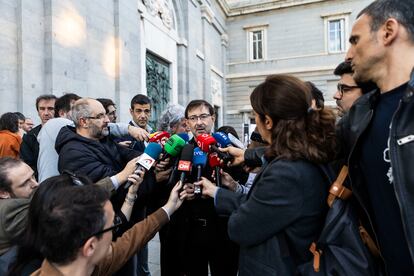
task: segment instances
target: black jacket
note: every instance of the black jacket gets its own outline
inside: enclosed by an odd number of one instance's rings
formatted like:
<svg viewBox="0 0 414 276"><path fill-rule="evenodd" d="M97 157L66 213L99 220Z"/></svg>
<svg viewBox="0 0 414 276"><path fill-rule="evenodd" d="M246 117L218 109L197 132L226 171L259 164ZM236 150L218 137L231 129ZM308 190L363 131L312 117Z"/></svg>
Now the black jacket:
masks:
<svg viewBox="0 0 414 276"><path fill-rule="evenodd" d="M310 244L316 239L323 223L327 208L325 201L327 195L328 183L318 166L306 161L291 161L274 159L265 165L256 177L248 195L240 194L223 189L219 189L216 195L216 209L219 214L230 215L228 226L228 232L231 239L240 245L239 276L248 275L294 275L296 266L312 259L312 255L308 249ZM281 234L288 241L290 254L286 254L286 249L281 246L282 241Z"/></svg>
<svg viewBox="0 0 414 276"><path fill-rule="evenodd" d="M37 163L39 152L39 144L37 140L37 137L42 127L41 123L23 136L22 143L20 149L20 158L33 169L36 179L38 178Z"/></svg>
<svg viewBox="0 0 414 276"><path fill-rule="evenodd" d="M411 162L414 156L414 69L410 81L397 109L394 114L390 128L390 154L391 164L394 180L394 184L395 194L399 205L404 231L412 259L414 262L414 167ZM360 138L370 123L379 97L379 91L377 90L362 96L352 107L348 114L343 118L338 126L338 136L341 141L342 148L344 155L348 157L349 172L353 193L369 218L367 202L367 193L365 189L365 185L361 170L356 159L359 155L360 151L361 142ZM370 218L370 225L373 231L372 223Z"/></svg>
<svg viewBox="0 0 414 276"><path fill-rule="evenodd" d="M77 134L74 127L66 126L61 129L57 137L55 148L59 155L58 167L59 171L68 170L80 174L88 176L94 182L108 176L112 176L118 173L124 168L128 161L140 155L141 153L119 145L107 137L98 141L88 139ZM155 179L154 173L151 170L145 174L143 183L139 186L138 195L130 220L131 224L136 222L145 217L145 206L148 200L148 197L154 187ZM111 198L115 210L120 210L128 190L120 187L115 194Z"/></svg>

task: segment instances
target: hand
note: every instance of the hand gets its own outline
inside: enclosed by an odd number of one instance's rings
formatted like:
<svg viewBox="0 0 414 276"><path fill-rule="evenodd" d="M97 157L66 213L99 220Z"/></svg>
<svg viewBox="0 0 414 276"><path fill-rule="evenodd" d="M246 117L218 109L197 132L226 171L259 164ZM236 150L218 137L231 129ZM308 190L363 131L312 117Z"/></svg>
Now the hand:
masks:
<svg viewBox="0 0 414 276"><path fill-rule="evenodd" d="M238 183L238 182L233 179L228 173L221 170L221 181L222 185L223 185L229 188L229 190L234 191L236 191Z"/></svg>
<svg viewBox="0 0 414 276"><path fill-rule="evenodd" d="M145 129L138 127L133 126L129 126L128 129L128 133L137 140L140 141L148 141L149 139L149 135L150 135Z"/></svg>
<svg viewBox="0 0 414 276"><path fill-rule="evenodd" d="M169 179L170 175L172 171L172 168L169 168L169 169L157 172L157 170L155 170L155 175L156 181L157 183L162 182L168 179Z"/></svg>
<svg viewBox="0 0 414 276"><path fill-rule="evenodd" d="M117 174L116 175L117 180L120 185L124 184L128 179L129 175L130 175L134 174L137 167L137 165L136 164L139 158L140 157L137 157L129 161L123 170Z"/></svg>
<svg viewBox="0 0 414 276"><path fill-rule="evenodd" d="M140 185L143 181L145 171L144 169L140 169L136 171L135 172L135 173L128 176L127 180L131 182L133 184L129 187L128 192L131 196L136 194L138 190Z"/></svg>
<svg viewBox="0 0 414 276"><path fill-rule="evenodd" d="M235 166L240 165L244 163L244 154L245 150L241 149L231 146L224 148L219 148L220 151L229 153L231 155L235 158L234 159L233 161L228 163L227 166Z"/></svg>
<svg viewBox="0 0 414 276"><path fill-rule="evenodd" d="M195 198L194 189L194 184L188 183L186 183L183 188L183 190L180 194L180 198L184 200L184 199L189 200L193 200Z"/></svg>
<svg viewBox="0 0 414 276"><path fill-rule="evenodd" d="M132 142L133 141L121 141L123 142L118 142L118 144L124 147L125 147L129 148Z"/></svg>
<svg viewBox="0 0 414 276"><path fill-rule="evenodd" d="M213 198L218 188L217 187L217 186L207 179L208 178L202 177L203 178L199 181L194 183L194 185L198 185L202 187L202 193L204 196L208 196Z"/></svg>
<svg viewBox="0 0 414 276"><path fill-rule="evenodd" d="M167 170L170 165L170 158L168 158L164 160L156 163L155 167L155 171L156 173Z"/></svg>
<svg viewBox="0 0 414 276"><path fill-rule="evenodd" d="M179 190L181 189L182 185L183 184L179 181L173 188L170 194L169 198L167 202L164 206L165 209L167 209L169 215L171 215L180 207L183 202L183 200L179 194Z"/></svg>

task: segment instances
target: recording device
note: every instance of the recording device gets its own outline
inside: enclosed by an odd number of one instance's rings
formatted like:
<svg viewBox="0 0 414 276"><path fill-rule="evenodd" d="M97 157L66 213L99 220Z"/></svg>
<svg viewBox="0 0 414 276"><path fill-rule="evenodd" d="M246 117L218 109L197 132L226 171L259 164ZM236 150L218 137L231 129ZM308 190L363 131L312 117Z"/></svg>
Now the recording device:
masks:
<svg viewBox="0 0 414 276"><path fill-rule="evenodd" d="M181 137L187 144L190 139L188 134L184 132L180 133L175 133L180 137Z"/></svg>
<svg viewBox="0 0 414 276"><path fill-rule="evenodd" d="M176 134L174 134L167 140L164 146L164 151L165 153L162 159L160 160L164 160L169 157L174 157L178 156L186 143L185 140L178 135Z"/></svg>
<svg viewBox="0 0 414 276"><path fill-rule="evenodd" d="M149 143L154 142L159 143L163 148L165 144L170 137L171 136L168 132L164 131L159 131L152 134L150 134Z"/></svg>
<svg viewBox="0 0 414 276"><path fill-rule="evenodd" d="M191 172L192 166L193 155L194 149L194 145L192 144L186 144L183 148L182 150L180 159L178 163L177 170L177 171L181 172L180 177L181 184L182 183L184 183L186 176L187 173Z"/></svg>
<svg viewBox="0 0 414 276"><path fill-rule="evenodd" d="M228 135L223 132L217 132L212 134L213 137L216 141L218 146L222 148L224 148L230 146L231 146L231 142L229 138L228 139Z"/></svg>
<svg viewBox="0 0 414 276"><path fill-rule="evenodd" d="M194 166L197 168L197 181L200 181L201 179L202 171L205 166L207 162L207 156L200 148L196 147L195 149L194 147L193 162ZM197 195L201 195L202 191L200 186L195 186L194 194Z"/></svg>
<svg viewBox="0 0 414 276"><path fill-rule="evenodd" d="M137 162L136 172L138 170L140 170L145 169L146 171L150 170L151 166L155 163L162 151L162 150L161 146L157 143L149 143L147 147L145 148L144 152L139 158ZM131 186L132 182L128 181L124 186L125 189L127 189Z"/></svg>
<svg viewBox="0 0 414 276"><path fill-rule="evenodd" d="M216 181L216 184L218 187L222 187L220 173L220 168L222 165L222 164L218 155L216 152L212 152L214 153L210 153L208 157L209 165L210 167L214 169Z"/></svg>
<svg viewBox="0 0 414 276"><path fill-rule="evenodd" d="M245 147L243 143L232 134L230 133L228 133L228 137L230 140L233 146L237 147L241 149L245 149Z"/></svg>
<svg viewBox="0 0 414 276"><path fill-rule="evenodd" d="M227 153L221 152L217 147L217 142L215 138L210 135L206 134L200 134L200 135L196 137L198 147L203 151L207 153L212 152L210 151L217 153L218 157L224 161L226 163L227 163L234 160L232 156Z"/></svg>

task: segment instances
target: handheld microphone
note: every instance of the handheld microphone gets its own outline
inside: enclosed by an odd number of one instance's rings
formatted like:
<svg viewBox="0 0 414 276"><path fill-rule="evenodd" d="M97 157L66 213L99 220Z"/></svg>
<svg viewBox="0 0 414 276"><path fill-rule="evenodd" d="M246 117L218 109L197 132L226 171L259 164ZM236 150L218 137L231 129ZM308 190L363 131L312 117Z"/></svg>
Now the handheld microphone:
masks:
<svg viewBox="0 0 414 276"><path fill-rule="evenodd" d="M180 159L178 163L177 169L180 173L181 171L180 179L181 183L184 183L186 177L186 173L190 172L192 168L192 162L193 158L194 146L193 144L186 144L183 148Z"/></svg>
<svg viewBox="0 0 414 276"><path fill-rule="evenodd" d="M227 147L231 145L231 141L228 136L228 135L223 132L217 132L212 134L213 137L216 141L218 146L222 148L223 148Z"/></svg>
<svg viewBox="0 0 414 276"><path fill-rule="evenodd" d="M137 162L137 165L136 170L140 170L142 168L146 170L146 171L150 170L152 165L155 163L162 151L162 150L161 146L157 143L149 143L147 147L145 148L144 152L139 158ZM125 189L127 189L131 186L132 182L128 181L124 186Z"/></svg>
<svg viewBox="0 0 414 276"><path fill-rule="evenodd" d="M226 163L233 160L234 158L230 155L227 153L222 152L218 149L216 145L217 143L216 139L210 135L206 134L200 134L200 135L196 137L198 147L203 151L207 153L211 151L217 153L218 157L221 159Z"/></svg>
<svg viewBox="0 0 414 276"><path fill-rule="evenodd" d="M197 169L197 181L200 181L201 179L202 171L205 166L207 162L207 156L200 148L196 147L195 149L194 147L193 162L194 165ZM201 195L202 191L200 186L195 186L194 194L199 195Z"/></svg>
<svg viewBox="0 0 414 276"><path fill-rule="evenodd" d="M228 137L233 145L236 147L240 148L241 149L245 149L245 147L243 143L237 138L232 134L230 133L228 133Z"/></svg>
<svg viewBox="0 0 414 276"><path fill-rule="evenodd" d="M180 133L175 133L180 137L181 137L187 144L190 139L188 134L184 132Z"/></svg>
<svg viewBox="0 0 414 276"><path fill-rule="evenodd" d="M174 157L178 156L181 151L186 143L185 140L178 135L176 134L174 134L167 140L164 146L164 150L166 154L164 154L163 158L160 160L164 160L170 156Z"/></svg>
<svg viewBox="0 0 414 276"><path fill-rule="evenodd" d="M220 173L220 168L222 165L220 161L220 159L217 153L215 152L209 154L208 159L210 167L214 169L215 171L216 184L218 187L222 187Z"/></svg>
<svg viewBox="0 0 414 276"><path fill-rule="evenodd" d="M170 137L171 136L168 132L164 131L159 131L152 134L150 134L149 142L154 142L159 143L163 148L166 142Z"/></svg>

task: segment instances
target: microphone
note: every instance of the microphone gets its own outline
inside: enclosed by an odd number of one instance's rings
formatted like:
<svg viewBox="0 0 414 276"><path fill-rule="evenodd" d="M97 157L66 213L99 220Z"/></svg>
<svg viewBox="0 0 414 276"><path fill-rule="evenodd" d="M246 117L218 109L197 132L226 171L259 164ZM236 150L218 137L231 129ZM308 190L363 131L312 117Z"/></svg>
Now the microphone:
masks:
<svg viewBox="0 0 414 276"><path fill-rule="evenodd" d="M194 147L193 162L194 165L197 169L197 181L200 181L201 179L202 171L205 166L207 162L207 156L200 148L196 147L195 149ZM194 194L199 195L201 195L202 191L200 186L195 186Z"/></svg>
<svg viewBox="0 0 414 276"><path fill-rule="evenodd" d="M220 175L220 168L222 165L220 161L220 159L217 153L215 152L209 154L208 159L210 167L214 169L215 171L216 184L218 187L222 187Z"/></svg>
<svg viewBox="0 0 414 276"><path fill-rule="evenodd" d="M196 137L198 147L203 151L207 153L211 151L217 153L218 157L221 159L226 163L233 160L234 158L230 155L227 153L222 152L218 149L216 145L217 143L216 139L210 135L206 134L200 134L200 135Z"/></svg>
<svg viewBox="0 0 414 276"><path fill-rule="evenodd" d="M228 137L233 145L236 147L240 148L241 149L245 149L245 147L243 143L237 138L232 134L230 133L228 133Z"/></svg>
<svg viewBox="0 0 414 276"><path fill-rule="evenodd" d="M181 171L180 179L181 183L184 183L186 177L186 173L191 171L192 167L193 154L194 150L194 145L192 144L186 144L183 148L180 159L178 163L177 169L180 173Z"/></svg>
<svg viewBox="0 0 414 276"><path fill-rule="evenodd" d="M137 165L136 170L145 169L146 171L150 170L152 165L156 162L156 159L158 159L160 154L161 154L162 150L161 146L157 143L149 143L147 147L145 148L144 152L139 158L137 162ZM128 181L124 186L125 189L127 189L131 186L132 182Z"/></svg>
<svg viewBox="0 0 414 276"><path fill-rule="evenodd" d="M175 157L180 153L186 143L185 140L178 135L176 134L174 134L167 140L164 146L164 151L165 153L162 159L160 160L164 160L170 156Z"/></svg>
<svg viewBox="0 0 414 276"><path fill-rule="evenodd" d="M180 137L181 137L187 144L190 139L188 134L184 132L180 133L175 133Z"/></svg>
<svg viewBox="0 0 414 276"><path fill-rule="evenodd" d="M218 146L222 148L224 148L230 146L231 146L231 141L228 136L223 132L217 132L212 134L213 137L216 141Z"/></svg>
<svg viewBox="0 0 414 276"><path fill-rule="evenodd" d="M168 132L164 131L159 131L152 134L150 134L149 142L154 142L159 143L163 148L166 142L170 137L171 136Z"/></svg>

